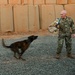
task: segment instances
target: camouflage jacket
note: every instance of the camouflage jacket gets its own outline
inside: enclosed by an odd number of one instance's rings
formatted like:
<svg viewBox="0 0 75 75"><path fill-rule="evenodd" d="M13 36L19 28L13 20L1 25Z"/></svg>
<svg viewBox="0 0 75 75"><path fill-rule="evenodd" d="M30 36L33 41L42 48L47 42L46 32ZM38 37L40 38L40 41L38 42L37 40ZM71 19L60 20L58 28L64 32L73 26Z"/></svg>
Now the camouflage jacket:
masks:
<svg viewBox="0 0 75 75"><path fill-rule="evenodd" d="M66 19L59 18L55 20L57 21L55 21L50 25L53 25L57 27L58 29L59 27L59 35L68 35L66 36L73 34L71 33L75 33L75 26L73 20L69 17L64 18Z"/></svg>

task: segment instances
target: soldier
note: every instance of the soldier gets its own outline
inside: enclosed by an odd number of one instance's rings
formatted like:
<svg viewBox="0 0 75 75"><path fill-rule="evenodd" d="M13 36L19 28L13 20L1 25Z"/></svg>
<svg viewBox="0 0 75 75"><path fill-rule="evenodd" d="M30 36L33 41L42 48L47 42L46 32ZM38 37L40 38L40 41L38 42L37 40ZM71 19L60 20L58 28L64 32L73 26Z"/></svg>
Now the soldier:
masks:
<svg viewBox="0 0 75 75"><path fill-rule="evenodd" d="M60 58L60 54L63 46L64 40L65 42L67 54L67 57L72 58L73 58L72 53L71 55L72 45L71 35L73 35L75 38L75 29L73 20L69 17L67 17L67 13L66 10L62 10L60 14L61 15L61 19L60 17L58 21L56 21L56 24L55 26L58 28L59 28L58 39L58 45L56 55L56 59L59 59ZM55 23L55 22L53 23L54 25Z"/></svg>

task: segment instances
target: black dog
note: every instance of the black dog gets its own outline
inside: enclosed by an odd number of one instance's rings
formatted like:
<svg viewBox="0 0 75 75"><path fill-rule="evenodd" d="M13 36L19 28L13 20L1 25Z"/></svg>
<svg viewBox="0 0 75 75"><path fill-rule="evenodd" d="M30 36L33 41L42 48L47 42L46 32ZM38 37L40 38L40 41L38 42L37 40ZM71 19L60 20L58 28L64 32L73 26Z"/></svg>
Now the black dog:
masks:
<svg viewBox="0 0 75 75"><path fill-rule="evenodd" d="M13 43L9 46L6 46L4 42L4 39L2 39L2 45L7 48L10 48L14 53L14 57L17 58L16 53L18 54L19 58L17 59L24 59L21 57L22 55L28 48L31 43L32 42L36 39L37 39L38 36L30 35L32 36L29 36L27 40L19 41ZM19 51L20 48L21 51Z"/></svg>

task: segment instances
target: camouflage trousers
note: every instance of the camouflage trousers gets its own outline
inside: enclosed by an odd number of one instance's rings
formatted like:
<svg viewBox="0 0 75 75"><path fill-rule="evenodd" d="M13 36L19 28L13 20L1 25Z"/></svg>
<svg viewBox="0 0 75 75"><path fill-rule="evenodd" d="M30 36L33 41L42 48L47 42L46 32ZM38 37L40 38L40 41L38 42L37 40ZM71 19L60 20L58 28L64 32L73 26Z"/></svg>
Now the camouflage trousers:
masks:
<svg viewBox="0 0 75 75"><path fill-rule="evenodd" d="M69 55L71 53L72 45L72 41L71 36L64 36L60 37L59 35L58 40L58 45L57 50L57 54L60 54L61 53L64 42L65 40L66 50Z"/></svg>

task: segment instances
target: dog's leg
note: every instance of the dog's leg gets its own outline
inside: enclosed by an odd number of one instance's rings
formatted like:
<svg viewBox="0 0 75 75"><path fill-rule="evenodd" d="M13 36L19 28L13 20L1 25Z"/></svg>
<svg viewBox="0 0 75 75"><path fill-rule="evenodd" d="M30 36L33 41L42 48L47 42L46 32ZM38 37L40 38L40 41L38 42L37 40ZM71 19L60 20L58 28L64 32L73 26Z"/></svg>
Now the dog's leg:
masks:
<svg viewBox="0 0 75 75"><path fill-rule="evenodd" d="M17 60L18 59L16 54L17 52L16 51L17 49L12 48L10 49L14 52L14 56Z"/></svg>
<svg viewBox="0 0 75 75"><path fill-rule="evenodd" d="M14 52L14 57L17 59L19 59L16 54L18 53L16 52Z"/></svg>
<svg viewBox="0 0 75 75"><path fill-rule="evenodd" d="M16 56L16 52L14 52L14 56L17 60L18 58Z"/></svg>
<svg viewBox="0 0 75 75"><path fill-rule="evenodd" d="M17 48L15 49L14 50L14 57L17 59L19 59L26 60L21 57L24 52L22 52L20 53L18 48ZM17 53L19 57L16 56Z"/></svg>
<svg viewBox="0 0 75 75"><path fill-rule="evenodd" d="M25 60L26 59L22 58L22 56L25 51L26 50L20 50L22 51L19 56L19 59Z"/></svg>
<svg viewBox="0 0 75 75"><path fill-rule="evenodd" d="M18 59L23 59L21 60L25 61L27 60L21 57Z"/></svg>

